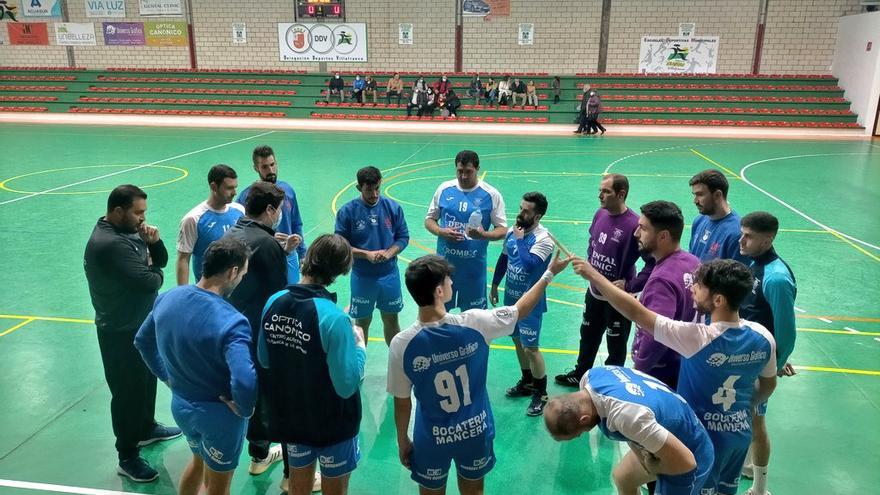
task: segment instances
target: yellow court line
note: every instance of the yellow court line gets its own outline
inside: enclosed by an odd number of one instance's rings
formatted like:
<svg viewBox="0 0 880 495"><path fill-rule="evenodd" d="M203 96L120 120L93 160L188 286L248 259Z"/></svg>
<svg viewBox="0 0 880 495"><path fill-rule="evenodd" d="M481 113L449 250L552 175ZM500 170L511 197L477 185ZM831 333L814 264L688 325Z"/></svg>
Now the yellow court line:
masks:
<svg viewBox="0 0 880 495"><path fill-rule="evenodd" d="M0 337L4 336L11 333L28 324L34 321L34 319L30 318L29 318L14 326L0 333Z"/></svg>
<svg viewBox="0 0 880 495"><path fill-rule="evenodd" d="M0 314L0 319L17 319L22 320L27 319L43 321L63 322L74 323L93 324L95 320L87 319L68 318L58 317L47 317L28 315L16 315Z"/></svg>
<svg viewBox="0 0 880 495"><path fill-rule="evenodd" d="M485 180L485 179L488 174L488 170L487 172L485 169L480 178L480 180Z"/></svg>
<svg viewBox="0 0 880 495"><path fill-rule="evenodd" d="M740 176L731 170L724 166L701 153L696 150L691 148L690 151L700 157L712 164L717 166L735 178L741 180Z"/></svg>
<svg viewBox="0 0 880 495"><path fill-rule="evenodd" d="M800 366L797 365L793 366L796 370L800 370L835 373L852 374L875 376L880 376L880 371L839 368L835 368L811 366Z"/></svg>
<svg viewBox="0 0 880 495"><path fill-rule="evenodd" d="M798 327L797 330L803 332L816 333L835 334L857 336L871 336L875 337L880 336L880 332L861 332L863 331L853 332L845 330L822 329L810 328L806 328Z"/></svg>

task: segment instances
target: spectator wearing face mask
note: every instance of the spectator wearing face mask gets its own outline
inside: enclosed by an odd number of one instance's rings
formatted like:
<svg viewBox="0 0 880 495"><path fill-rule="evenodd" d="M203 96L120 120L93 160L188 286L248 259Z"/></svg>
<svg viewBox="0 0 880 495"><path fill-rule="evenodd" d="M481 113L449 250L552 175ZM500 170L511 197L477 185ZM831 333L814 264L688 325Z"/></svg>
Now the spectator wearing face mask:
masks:
<svg viewBox="0 0 880 495"><path fill-rule="evenodd" d="M326 101L329 102L332 95L336 95L340 98L340 102L345 102L345 94L344 90L345 84L343 79L338 72L335 72L333 76L330 80L328 84L328 88L326 96Z"/></svg>
<svg viewBox="0 0 880 495"><path fill-rule="evenodd" d="M363 103L363 93L366 88L366 82L360 75L356 75L355 79L352 85L352 94L353 98L359 103Z"/></svg>
<svg viewBox="0 0 880 495"><path fill-rule="evenodd" d="M437 94L445 95L451 87L451 83L450 82L444 73L440 78L434 85L434 89Z"/></svg>

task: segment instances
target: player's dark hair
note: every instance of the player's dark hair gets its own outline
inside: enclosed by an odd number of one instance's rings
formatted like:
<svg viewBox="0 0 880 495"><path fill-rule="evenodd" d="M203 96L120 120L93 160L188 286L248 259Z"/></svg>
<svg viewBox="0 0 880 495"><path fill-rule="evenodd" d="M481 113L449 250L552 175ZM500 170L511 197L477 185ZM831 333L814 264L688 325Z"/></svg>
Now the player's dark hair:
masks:
<svg viewBox="0 0 880 495"><path fill-rule="evenodd" d="M224 164L218 164L210 168L208 175L208 184L216 184L220 185L226 178L237 179L237 174L234 169Z"/></svg>
<svg viewBox="0 0 880 495"><path fill-rule="evenodd" d="M748 228L753 231L764 234L776 235L778 231L779 225L778 219L773 215L768 212L762 211L756 211L748 214L741 219L741 226Z"/></svg>
<svg viewBox="0 0 880 495"><path fill-rule="evenodd" d="M351 246L345 238L337 234L324 234L317 237L310 245L303 260L301 270L302 275L309 277L322 286L330 286L339 275L347 274L351 268L353 259L352 260Z"/></svg>
<svg viewBox="0 0 880 495"><path fill-rule="evenodd" d="M550 415L545 415L545 425L549 433L555 437L570 437L576 434L578 430L581 413L576 402L568 396L572 394L568 394L563 396L555 397L552 405L548 404L551 408L555 408L558 404L558 413L555 415L556 421L549 421Z"/></svg>
<svg viewBox="0 0 880 495"><path fill-rule="evenodd" d="M629 184L628 179L625 175L614 173L604 177L612 179L612 189L615 194L619 194L624 191L624 199L628 198Z"/></svg>
<svg viewBox="0 0 880 495"><path fill-rule="evenodd" d="M548 207L548 202L546 198L542 193L535 191L525 193L522 197L523 200L534 204L536 213L543 215L547 213L546 212Z"/></svg>
<svg viewBox="0 0 880 495"><path fill-rule="evenodd" d="M254 218L264 213L271 204L275 209L279 207L285 196L284 191L280 189L277 185L264 181L256 181L250 187L245 202L245 209L247 216Z"/></svg>
<svg viewBox="0 0 880 495"><path fill-rule="evenodd" d="M722 172L714 169L707 169L695 175L690 179L689 184L691 186L702 184L706 185L710 193L720 190L724 199L727 198L729 187L729 182Z"/></svg>
<svg viewBox="0 0 880 495"><path fill-rule="evenodd" d="M220 239L212 242L205 251L202 267L203 277L207 278L224 273L234 267L243 268L250 254L248 247L241 241L237 239L229 237L224 237Z"/></svg>
<svg viewBox="0 0 880 495"><path fill-rule="evenodd" d="M382 180L381 172L376 167L368 166L360 169L356 174L358 186L368 185L372 186L377 184Z"/></svg>
<svg viewBox="0 0 880 495"><path fill-rule="evenodd" d="M418 306L432 306L434 302L434 293L436 288L444 283L447 276L451 276L455 267L442 257L435 255L426 255L411 262L405 272L405 282L408 290Z"/></svg>
<svg viewBox="0 0 880 495"><path fill-rule="evenodd" d="M476 152L469 150L462 150L456 155L455 160L455 165L460 164L465 165L472 164L474 168L479 169L480 160L478 155Z"/></svg>
<svg viewBox="0 0 880 495"><path fill-rule="evenodd" d="M718 294L724 296L730 309L734 311L739 309L740 305L753 288L753 276L748 267L738 261L729 259L714 259L700 265L695 272L694 281L706 287L711 294Z"/></svg>
<svg viewBox="0 0 880 495"><path fill-rule="evenodd" d="M684 227L684 221L682 213L680 209L675 203L662 200L647 203L641 206L640 211L651 223L651 225L659 231L665 230L669 232L673 240L677 242L680 241Z"/></svg>
<svg viewBox="0 0 880 495"><path fill-rule="evenodd" d="M259 158L266 158L270 156L274 156L274 151L270 146L262 145L255 148L252 155L252 159L254 164L256 164Z"/></svg>
<svg viewBox="0 0 880 495"><path fill-rule="evenodd" d="M117 207L121 207L123 210L127 210L131 208L133 203L136 198L147 199L147 195L143 190L136 186L131 184L127 184L118 186L112 190L108 198L107 205L107 212L110 213Z"/></svg>

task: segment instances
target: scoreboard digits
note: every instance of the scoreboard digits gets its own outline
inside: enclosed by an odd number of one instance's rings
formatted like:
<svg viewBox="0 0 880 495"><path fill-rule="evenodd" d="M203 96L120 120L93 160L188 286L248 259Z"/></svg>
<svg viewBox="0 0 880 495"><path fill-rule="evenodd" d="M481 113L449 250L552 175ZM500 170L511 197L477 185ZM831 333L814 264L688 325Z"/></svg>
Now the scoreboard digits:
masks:
<svg viewBox="0 0 880 495"><path fill-rule="evenodd" d="M344 19L344 0L297 0L297 17L301 19L317 18Z"/></svg>

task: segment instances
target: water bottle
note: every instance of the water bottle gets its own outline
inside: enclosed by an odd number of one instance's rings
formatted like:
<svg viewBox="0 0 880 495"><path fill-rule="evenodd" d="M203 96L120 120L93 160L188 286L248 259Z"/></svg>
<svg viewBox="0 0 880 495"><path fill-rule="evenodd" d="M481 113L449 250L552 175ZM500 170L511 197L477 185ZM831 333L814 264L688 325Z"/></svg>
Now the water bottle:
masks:
<svg viewBox="0 0 880 495"><path fill-rule="evenodd" d="M471 213L468 221L467 228L468 230L472 229L479 230L482 226L483 217L481 211L478 209Z"/></svg>

